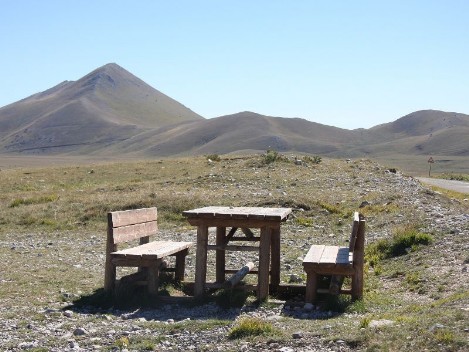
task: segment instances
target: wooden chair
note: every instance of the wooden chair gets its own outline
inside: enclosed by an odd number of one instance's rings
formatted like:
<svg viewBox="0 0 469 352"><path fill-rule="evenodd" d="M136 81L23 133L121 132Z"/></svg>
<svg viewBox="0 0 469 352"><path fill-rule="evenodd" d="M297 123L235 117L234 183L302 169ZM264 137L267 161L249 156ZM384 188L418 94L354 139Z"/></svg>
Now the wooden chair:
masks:
<svg viewBox="0 0 469 352"><path fill-rule="evenodd" d="M150 242L150 235L154 235L158 232L157 221L157 208L145 208L136 210L118 211L108 213L108 223L104 288L107 292L115 290L116 274L116 267L139 267L138 272L122 278L131 281L139 281L143 279L140 283L148 285L148 291L152 294L157 294L158 286L159 272L163 263L163 259L169 256L175 256L175 278L180 281L184 281L185 260L188 250L194 243L188 242L160 241L154 241ZM121 250L117 250L117 245L130 242L134 240L139 240L139 245Z"/></svg>
<svg viewBox="0 0 469 352"><path fill-rule="evenodd" d="M351 294L353 300L361 299L363 296L363 275L364 253L365 221L362 215L356 212L354 218L350 240L349 247L330 246L322 245L312 245L303 261L303 267L307 274L305 302L310 303L316 301L318 292L325 292L333 294ZM331 276L330 286L328 290L319 290L318 285L320 276ZM348 276L352 278L351 289L341 289L343 278Z"/></svg>

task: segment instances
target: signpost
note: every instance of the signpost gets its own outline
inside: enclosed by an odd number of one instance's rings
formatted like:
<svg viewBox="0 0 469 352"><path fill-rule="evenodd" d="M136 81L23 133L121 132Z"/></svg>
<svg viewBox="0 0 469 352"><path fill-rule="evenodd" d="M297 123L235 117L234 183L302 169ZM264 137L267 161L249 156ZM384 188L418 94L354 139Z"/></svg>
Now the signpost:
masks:
<svg viewBox="0 0 469 352"><path fill-rule="evenodd" d="M434 162L433 158L431 156L428 160L429 166L429 177L432 177L430 176L431 172L431 166Z"/></svg>

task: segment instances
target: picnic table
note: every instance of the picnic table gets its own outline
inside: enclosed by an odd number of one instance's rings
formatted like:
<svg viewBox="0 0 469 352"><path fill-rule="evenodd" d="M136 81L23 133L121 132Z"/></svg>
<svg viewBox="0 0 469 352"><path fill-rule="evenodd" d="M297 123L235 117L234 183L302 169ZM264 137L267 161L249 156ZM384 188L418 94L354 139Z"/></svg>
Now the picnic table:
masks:
<svg viewBox="0 0 469 352"><path fill-rule="evenodd" d="M259 252L259 258L257 296L259 300L265 300L269 293L269 275L271 289L276 290L280 283L280 226L288 217L292 210L287 208L241 207L230 207L211 206L207 207L184 211L183 214L191 225L197 226L196 260L194 290L194 296L200 296L205 292L207 271L207 250L216 250L216 283L220 284L225 281L225 252L230 250L237 251L249 250ZM229 241L259 241L259 246L245 246L229 245ZM209 227L216 227L216 245L209 245ZM239 228L244 234L243 238L233 236ZM257 238L250 229L260 229L260 234ZM231 229L227 233L227 227Z"/></svg>

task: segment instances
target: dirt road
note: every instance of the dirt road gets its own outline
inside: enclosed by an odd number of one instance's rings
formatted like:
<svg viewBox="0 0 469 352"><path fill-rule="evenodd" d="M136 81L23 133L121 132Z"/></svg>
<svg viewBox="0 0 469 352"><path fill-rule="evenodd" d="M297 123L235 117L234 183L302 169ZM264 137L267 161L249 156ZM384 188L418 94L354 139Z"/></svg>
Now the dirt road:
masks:
<svg viewBox="0 0 469 352"><path fill-rule="evenodd" d="M420 182L439 187L458 192L466 194L469 194L469 182L442 179L428 178L419 177L417 178Z"/></svg>

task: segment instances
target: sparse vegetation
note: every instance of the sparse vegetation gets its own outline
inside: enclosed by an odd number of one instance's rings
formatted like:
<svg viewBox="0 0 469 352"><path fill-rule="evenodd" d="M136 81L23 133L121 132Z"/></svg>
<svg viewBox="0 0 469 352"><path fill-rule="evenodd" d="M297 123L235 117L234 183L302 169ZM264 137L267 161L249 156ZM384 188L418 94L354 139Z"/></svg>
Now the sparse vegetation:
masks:
<svg viewBox="0 0 469 352"><path fill-rule="evenodd" d="M265 154L263 154L263 163L267 165L276 162L281 161L285 162L289 162L288 158L287 158L276 151L274 150L267 150Z"/></svg>
<svg viewBox="0 0 469 352"><path fill-rule="evenodd" d="M305 155L307 156L303 156L302 160L307 163L317 164L321 163L322 159L322 157L318 156L312 156L314 157L309 156Z"/></svg>
<svg viewBox="0 0 469 352"><path fill-rule="evenodd" d="M256 318L241 318L230 331L228 335L230 339L236 339L249 337L256 336L266 336L272 334L275 330L270 322L265 322L260 319Z"/></svg>
<svg viewBox="0 0 469 352"><path fill-rule="evenodd" d="M375 266L380 263L381 260L403 255L408 254L409 252L417 250L419 245L427 245L433 242L433 238L430 234L419 232L416 225L407 225L395 229L392 238L387 238L381 239L367 246L365 252L365 259L371 266Z"/></svg>
<svg viewBox="0 0 469 352"><path fill-rule="evenodd" d="M73 305L78 312L60 328L65 335L79 324L99 326L93 337L119 324L115 334L99 342L105 349L156 350L183 334L218 334L214 344L230 344L233 350L253 341L265 349L290 339L293 333L300 331L306 336L298 341L298 349L304 348L300 341L315 341L331 349L389 350L467 351L467 327L469 294L461 273L469 258L464 248L467 223L448 224L446 219L463 219L469 212L468 202L454 200L438 192L426 191L409 178L386 172L384 168L368 160L342 161L323 158L319 167L300 167L291 162L264 163L265 155L236 157L225 156L218 162L208 163L206 157L41 168L1 169L0 177L0 254L3 259L3 269L0 276L0 320L15 328L14 335L29 336L44 326L61 320L65 304ZM294 209L292 216L282 227L281 246L282 283L288 283L292 273L304 279L301 259L311 244L345 245L350 235L351 214L358 209L366 215L366 249L365 292L363 301L351 302L347 296L320 301L318 311L326 314L322 319L304 319L283 314L258 326L254 322L238 328L239 315L252 311L256 314L280 305L284 297L275 297L265 306L256 306L254 296L248 292L220 291L203 302L193 302L182 310L191 312L200 310L200 304L219 307L215 312L237 312L227 318L208 311L201 318L184 321L174 305L166 308L152 298L123 286L118 295L125 304L120 305L102 291L107 211L157 205L161 238L195 239L195 231L180 214L184 210L206 205L263 206L288 206ZM121 319L119 314L138 312L141 306L167 313L161 321L136 318ZM161 283L160 297L186 295L185 288L170 281ZM126 348L120 338L131 327L151 332L138 337L131 333ZM195 256L193 251L187 259L187 278L193 281ZM82 349L90 349L97 343L86 337L77 339ZM396 325L376 328L370 323L376 320L392 320ZM45 336L42 341L46 344L65 343L61 337ZM18 350L18 342L3 341L5 350ZM209 278L214 278L214 258L209 256ZM370 204L358 208L365 199ZM169 318L176 318L175 323L166 323Z"/></svg>
<svg viewBox="0 0 469 352"><path fill-rule="evenodd" d="M206 156L206 158L208 161L212 161L217 162L221 161L221 157L217 154L210 154Z"/></svg>
<svg viewBox="0 0 469 352"><path fill-rule="evenodd" d="M446 174L439 175L438 178L446 179L449 180L453 180L469 182L469 175L465 174L459 174L449 173L451 174L444 173Z"/></svg>

